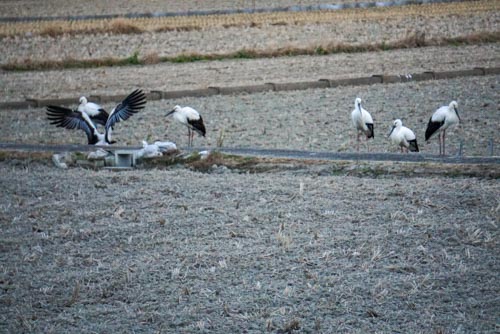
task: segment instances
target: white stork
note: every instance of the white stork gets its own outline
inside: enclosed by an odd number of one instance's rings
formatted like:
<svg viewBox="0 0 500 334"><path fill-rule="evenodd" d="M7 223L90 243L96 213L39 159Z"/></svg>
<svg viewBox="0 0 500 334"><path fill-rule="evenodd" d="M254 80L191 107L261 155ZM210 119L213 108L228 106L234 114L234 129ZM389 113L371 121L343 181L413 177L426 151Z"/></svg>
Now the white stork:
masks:
<svg viewBox="0 0 500 334"><path fill-rule="evenodd" d="M425 140L427 141L435 134L439 132L439 146L440 155L445 155L445 134L447 129L452 126L459 124L460 120L458 109L458 105L456 101L452 101L448 106L443 106L437 109L433 114L429 120L425 134Z"/></svg>
<svg viewBox="0 0 500 334"><path fill-rule="evenodd" d="M359 146L361 132L365 134L367 139L374 138L374 129L373 120L369 112L362 108L361 103L361 98L355 98L355 109L352 111L351 116L352 122L356 130L357 134L357 151L359 151Z"/></svg>
<svg viewBox="0 0 500 334"><path fill-rule="evenodd" d="M206 131L204 123L202 118L200 114L194 109L188 106L184 107L180 107L179 105L176 105L173 110L167 113L166 116L173 114L174 119L183 124L188 128L188 146L191 147L193 142L194 132L196 132L201 136L205 137Z"/></svg>
<svg viewBox="0 0 500 334"><path fill-rule="evenodd" d="M146 140L145 142L144 139L142 142L143 148L136 153L137 154L137 158L150 158L159 157L163 155L163 154L160 150L159 146L155 144L148 144Z"/></svg>
<svg viewBox="0 0 500 334"><path fill-rule="evenodd" d="M388 134L388 136L394 144L400 146L402 152L405 150L408 154L408 151L419 152L417 141L414 132L410 129L404 126L403 125L401 119L397 119L393 122L393 126Z"/></svg>
<svg viewBox="0 0 500 334"><path fill-rule="evenodd" d="M116 143L111 140L112 127L117 123L128 118L139 111L144 108L146 101L146 94L138 89L130 94L120 103L115 107L104 122L100 119L91 117L83 110L78 108L74 110L68 108L57 106L47 106L47 115L52 124L69 129L81 129L86 133L89 145L106 145ZM99 133L94 123L99 123L105 126L105 134Z"/></svg>
<svg viewBox="0 0 500 334"><path fill-rule="evenodd" d="M143 140L142 143L143 148L139 150L136 154L137 158L150 158L162 156L164 153L167 154L177 151L176 145L172 142L168 142L156 141L152 144L149 144L147 141Z"/></svg>
<svg viewBox="0 0 500 334"><path fill-rule="evenodd" d="M176 144L172 142L166 141L155 141L153 144L157 146L158 146L160 152L165 153L166 153L178 150L177 149Z"/></svg>
<svg viewBox="0 0 500 334"><path fill-rule="evenodd" d="M97 104L92 102L88 102L87 98L83 95L79 100L80 103L77 109L80 112L85 112L94 122L98 124L105 125L109 115L105 109L101 106Z"/></svg>

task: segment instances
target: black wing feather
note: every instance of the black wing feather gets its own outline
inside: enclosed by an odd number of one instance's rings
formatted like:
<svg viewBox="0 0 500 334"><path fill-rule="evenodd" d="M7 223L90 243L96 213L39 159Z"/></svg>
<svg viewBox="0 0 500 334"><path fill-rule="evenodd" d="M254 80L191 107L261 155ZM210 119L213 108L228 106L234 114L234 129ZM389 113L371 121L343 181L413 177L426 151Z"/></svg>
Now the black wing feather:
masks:
<svg viewBox="0 0 500 334"><path fill-rule="evenodd" d="M368 132L367 130L365 133L368 139L370 138L374 138L374 125L371 123L365 123L368 128Z"/></svg>
<svg viewBox="0 0 500 334"><path fill-rule="evenodd" d="M68 129L81 129L86 133L89 144L94 144L97 140L97 136L94 135L93 131L87 122L83 118L80 113L68 108L57 106L48 105L46 112L51 123L51 124Z"/></svg>
<svg viewBox="0 0 500 334"><path fill-rule="evenodd" d="M196 120L188 119L188 123L192 130L196 131L198 133L204 137L205 137L206 131L203 121L202 117L200 115L199 119Z"/></svg>
<svg viewBox="0 0 500 334"><path fill-rule="evenodd" d="M426 141L430 139L432 135L442 127L445 122L444 120L440 122L432 122L432 116L429 120L427 128L425 134L425 139Z"/></svg>
<svg viewBox="0 0 500 334"><path fill-rule="evenodd" d="M143 109L146 103L146 95L141 89L136 89L129 95L119 104L115 108L109 116L105 125L106 130L122 120L127 120L129 117Z"/></svg>
<svg viewBox="0 0 500 334"><path fill-rule="evenodd" d="M418 143L417 145L417 140L415 139L408 141L409 145L409 150L413 152L419 152Z"/></svg>
<svg viewBox="0 0 500 334"><path fill-rule="evenodd" d="M101 108L100 110L99 108L99 113L96 114L98 115L93 116L89 116L92 121L96 124L101 124L99 125L105 126L106 123L108 119L109 115L106 111L105 109Z"/></svg>

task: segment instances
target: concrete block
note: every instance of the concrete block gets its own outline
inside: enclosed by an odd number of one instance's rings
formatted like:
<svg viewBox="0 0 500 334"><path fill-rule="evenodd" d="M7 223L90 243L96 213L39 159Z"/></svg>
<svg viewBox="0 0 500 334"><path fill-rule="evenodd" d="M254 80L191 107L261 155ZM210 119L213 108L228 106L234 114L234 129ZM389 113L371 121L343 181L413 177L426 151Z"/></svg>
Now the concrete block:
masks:
<svg viewBox="0 0 500 334"><path fill-rule="evenodd" d="M27 104L28 102L31 106L35 107L39 107L38 102L39 100L38 99L28 98L26 100Z"/></svg>
<svg viewBox="0 0 500 334"><path fill-rule="evenodd" d="M156 100L161 100L162 98L162 92L160 91L154 90L146 94L147 100L155 101Z"/></svg>
<svg viewBox="0 0 500 334"><path fill-rule="evenodd" d="M352 85L356 86L361 85L369 85L378 83L382 83L382 79L379 77L375 77L370 77L354 78L346 79L330 80L330 87L344 86L348 86Z"/></svg>
<svg viewBox="0 0 500 334"><path fill-rule="evenodd" d="M261 85L237 86L233 87L218 87L219 94L224 95L238 94L242 94L246 93L249 94L267 91L270 91L274 89L274 86L269 84L263 84Z"/></svg>
<svg viewBox="0 0 500 334"><path fill-rule="evenodd" d="M117 150L113 153L115 153L115 166L118 167L135 167L136 163L135 150Z"/></svg>
<svg viewBox="0 0 500 334"><path fill-rule="evenodd" d="M101 97L100 95L90 95L87 99L92 102L96 103L100 103L102 102ZM78 98L79 100L79 97Z"/></svg>
<svg viewBox="0 0 500 334"><path fill-rule="evenodd" d="M165 99L174 99L186 97L205 97L214 95L218 94L218 89L208 88L207 89L187 90L171 91L167 91L162 93L162 98Z"/></svg>
<svg viewBox="0 0 500 334"><path fill-rule="evenodd" d="M478 75L482 75L481 71L478 70L477 72L474 70L459 70L455 71L437 72L435 72L435 78L438 79L450 79L460 77L464 77Z"/></svg>
<svg viewBox="0 0 500 334"><path fill-rule="evenodd" d="M485 68L485 75L493 75L500 74L500 67L495 67L491 68Z"/></svg>
<svg viewBox="0 0 500 334"><path fill-rule="evenodd" d="M115 102L113 103L118 103L124 100L128 94L126 95L118 95L100 96L99 104L100 103L110 103ZM88 101L94 101L92 100L88 99L90 100Z"/></svg>
<svg viewBox="0 0 500 334"><path fill-rule="evenodd" d="M44 107L50 105L54 105L59 106L63 105L64 106L74 106L76 107L79 103L78 99L72 98L63 98L59 99L40 99L36 100L37 102L37 107Z"/></svg>
<svg viewBox="0 0 500 334"><path fill-rule="evenodd" d="M431 78L431 79L435 79L436 78L435 73L434 71L426 71L422 74L425 74L432 77Z"/></svg>
<svg viewBox="0 0 500 334"><path fill-rule="evenodd" d="M327 87L331 87L331 84L329 79L319 79L320 82L325 82L327 85Z"/></svg>
<svg viewBox="0 0 500 334"><path fill-rule="evenodd" d="M36 106L37 105L33 102L27 101L13 101L11 102L1 102L0 105L0 110L13 109L26 109L31 108Z"/></svg>
<svg viewBox="0 0 500 334"><path fill-rule="evenodd" d="M485 68L480 67L476 67L473 69L479 72L480 72L482 73L478 75L485 75L486 73L486 72Z"/></svg>
<svg viewBox="0 0 500 334"><path fill-rule="evenodd" d="M412 80L415 81L423 81L430 80L434 79L434 73L432 72L425 72L423 73L419 73L411 74L412 76Z"/></svg>
<svg viewBox="0 0 500 334"><path fill-rule="evenodd" d="M328 88L329 86L330 85L326 82L321 80L319 81L304 82L284 83L278 83L274 84L274 90L279 91L301 90L319 88Z"/></svg>
<svg viewBox="0 0 500 334"><path fill-rule="evenodd" d="M274 83L265 83L265 85L267 85L271 87L271 90L275 91L276 89L276 84Z"/></svg>
<svg viewBox="0 0 500 334"><path fill-rule="evenodd" d="M398 83L403 81L402 77L401 76L391 75L374 75L371 77L380 78L381 83ZM403 80L406 81L406 80L407 79Z"/></svg>

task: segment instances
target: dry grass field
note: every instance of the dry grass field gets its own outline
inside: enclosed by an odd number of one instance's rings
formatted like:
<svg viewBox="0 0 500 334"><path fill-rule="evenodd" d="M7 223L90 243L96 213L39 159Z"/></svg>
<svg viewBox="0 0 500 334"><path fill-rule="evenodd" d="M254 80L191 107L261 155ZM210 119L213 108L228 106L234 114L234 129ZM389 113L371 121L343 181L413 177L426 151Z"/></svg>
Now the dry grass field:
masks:
<svg viewBox="0 0 500 334"><path fill-rule="evenodd" d="M297 5L305 6L318 4L317 0L301 0L297 1L289 0L215 0L195 0L173 1L166 2L161 0L149 0L145 1L141 0L109 0L104 2L99 0L88 0L84 2L76 0L53 0L41 2L36 0L23 0L21 7L18 0L3 0L0 2L1 10L0 17L30 17L37 16L41 17L62 16L87 15L118 14L167 12L178 12L208 10L230 10L248 8L264 8L285 7ZM360 0L340 0L335 2L342 4L365 2Z"/></svg>
<svg viewBox="0 0 500 334"><path fill-rule="evenodd" d="M400 21L406 18L422 16L428 18L452 18L460 20L474 13L480 15L500 10L499 2L488 0L481 0L472 2L462 2L438 4L372 8L368 9L358 8L339 11L326 11L282 12L224 15L173 16L150 18L124 18L81 20L58 20L9 23L0 26L0 34L1 38L28 35L37 35L55 37L66 34L70 35L87 34L134 34L175 31L199 31L217 28L247 28L256 27L322 25L343 22L364 22L385 20L390 21Z"/></svg>
<svg viewBox="0 0 500 334"><path fill-rule="evenodd" d="M238 173L222 170L212 173L202 173L179 168L167 170L139 170L118 173L75 169L61 171L41 163L1 162L0 169L2 221L0 324L2 332L162 332L333 333L399 332L412 333L492 333L498 330L498 243L499 187L496 181L486 179L429 177L425 178L334 176L327 167L326 175L319 176L306 169L289 172Z"/></svg>
<svg viewBox="0 0 500 334"><path fill-rule="evenodd" d="M500 19L500 4L493 0L444 4L318 12L298 12L203 16L128 20L123 19L113 20L57 22L9 23L0 24L2 47L1 65L25 64L51 62L85 61L96 62L105 62L111 59L128 59L131 64L141 59L148 63L153 63L166 57L174 58L178 62L191 59L195 56L225 57L229 54L243 55L248 54L285 55L291 50L308 50L313 53L322 54L331 50L335 51L365 49L383 50L387 48L462 44L492 40L498 42L498 23Z"/></svg>
<svg viewBox="0 0 500 334"><path fill-rule="evenodd" d="M186 164L159 160L124 172L76 167L56 169L49 153L0 153L0 333L497 333L500 329L499 243L500 191L497 165L472 166L422 163L324 162L211 156L206 160ZM187 141L185 128L163 116L176 104L193 106L204 115L208 138L195 137L195 145L214 149L221 143L226 147L251 147L343 152L353 150L354 134L349 120L355 97L360 96L375 120L375 139L360 148L374 152L396 152L385 136L394 118L400 118L415 131L423 153L437 153L437 139L425 144L423 136L428 118L437 107L457 99L462 123L447 134L447 152L454 155L462 142L465 155L486 155L490 138L498 153L500 112L500 75L416 82L149 101L144 110L114 128L118 144L137 145L143 140L173 140L182 148ZM22 33L2 37L1 63L48 61L128 57L139 49L140 56L226 53L245 49L274 51L293 46L344 43L351 45L397 41L415 32L425 33L426 39L470 38L471 34L498 34L498 2L488 0L426 7L421 6L386 9L393 17L380 18L380 9L318 14L313 21L301 22L299 13L287 23L273 16L251 16L244 19L261 23L255 25L218 23L197 28L162 31L142 27L135 34L71 31L52 35ZM27 71L0 70L0 102L37 98L71 97L77 102L79 96L126 94L134 88L172 90L282 82L293 82L390 74L469 69L476 67L500 67L499 42L474 39L462 44L449 43L380 51L206 61L69 69L34 69ZM43 108L0 110L0 142L35 143L86 143L83 131L58 129L48 124ZM157 11L162 1L84 2L51 0L22 2L0 1L1 16L67 15L74 12L119 13ZM271 5L271 1L172 1L172 10L260 7ZM291 5L291 0L273 0L275 6ZM446 8L439 15L425 8ZM217 22L218 17L204 17L205 21ZM109 111L116 103L103 104ZM0 31L13 28L0 24ZM237 15L225 19L239 21Z"/></svg>

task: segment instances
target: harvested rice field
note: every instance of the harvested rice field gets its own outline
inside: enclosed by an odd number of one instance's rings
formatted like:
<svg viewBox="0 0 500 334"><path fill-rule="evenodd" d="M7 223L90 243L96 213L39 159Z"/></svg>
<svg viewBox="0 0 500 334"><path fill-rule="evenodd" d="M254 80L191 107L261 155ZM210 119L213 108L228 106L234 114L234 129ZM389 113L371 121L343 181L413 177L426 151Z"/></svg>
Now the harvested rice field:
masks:
<svg viewBox="0 0 500 334"><path fill-rule="evenodd" d="M500 184L497 164L466 165L433 163L267 159L211 154L204 160L177 162L163 157L124 171L78 167L55 168L50 153L0 152L0 333L498 333L500 308L499 263ZM70 58L98 60L109 56L128 57L136 51L142 56L197 53L232 52L242 49L276 50L292 46L395 41L419 31L429 38L467 37L468 43L403 47L392 50L186 62L166 62L112 67L0 70L0 102L22 101L31 98L74 98L74 109L80 96L127 94L134 89L171 91L262 84L414 73L500 67L499 42L470 39L472 33L498 33L498 5L490 0L448 5L452 8L484 6L480 10L442 15L400 15L411 7L399 7L397 20L370 21L364 9L356 9L348 19L327 23L237 25L176 31L127 33L69 33L2 37L1 65L14 62L63 61ZM220 95L148 101L144 110L115 126L113 135L120 145L138 145L158 139L173 141L183 150L187 142L186 128L163 115L177 104L194 106L204 116L207 138L195 137L195 146L215 150L218 146L344 152L355 152L355 133L349 116L359 95L375 120L375 138L361 145L361 152L399 152L385 136L396 117L415 131L422 154L438 154L437 138L426 143L423 137L429 117L438 107L457 99L462 123L447 133L447 154L473 156L498 155L500 111L499 74L439 80L234 95ZM53 144L86 144L84 131L58 129L47 121L44 108L0 109L0 143ZM50 0L42 9L37 1L1 1L2 17L54 16L86 11L81 2ZM165 10L161 1L89 2L88 14L120 14ZM293 1L213 1L173 2L169 11L292 5ZM102 104L110 112L116 102ZM301 6L317 2L300 1Z"/></svg>

